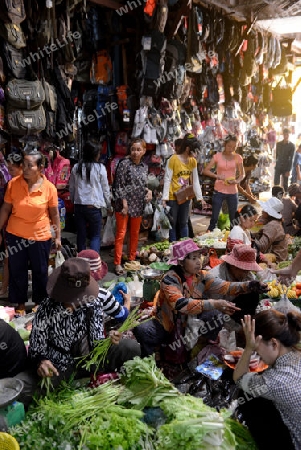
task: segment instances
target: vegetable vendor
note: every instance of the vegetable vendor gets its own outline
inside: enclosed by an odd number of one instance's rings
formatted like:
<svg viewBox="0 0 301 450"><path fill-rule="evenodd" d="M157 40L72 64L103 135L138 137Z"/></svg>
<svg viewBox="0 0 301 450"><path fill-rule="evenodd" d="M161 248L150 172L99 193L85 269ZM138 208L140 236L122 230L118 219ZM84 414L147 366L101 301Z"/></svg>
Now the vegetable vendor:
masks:
<svg viewBox="0 0 301 450"><path fill-rule="evenodd" d="M141 352L143 356L147 356L153 353L160 345L165 343L168 339L172 338L178 317L185 320L188 316L200 316L204 320L216 322L219 326L214 325L215 338L223 322L218 324L214 317L223 314L218 314L218 310L228 315L232 315L235 311L240 310L233 303L222 299L204 299L203 295L205 287L202 281L206 273L200 270L201 266L200 256L201 250L192 239L187 239L176 243L172 247L172 256L168 263L173 265L161 281L160 290L157 296L157 301L155 315L154 319L140 325L132 331L141 345ZM249 281L243 284L245 290L249 289ZM231 290L231 283L226 283L227 289ZM182 331L184 333L184 327Z"/></svg>
<svg viewBox="0 0 301 450"><path fill-rule="evenodd" d="M4 321L5 320L0 319L0 379L16 376L19 372L26 370L28 361L26 349L23 341L21 337L17 331L10 325Z"/></svg>
<svg viewBox="0 0 301 450"><path fill-rule="evenodd" d="M121 321L125 320L128 314L128 308L119 304L109 291L99 287L97 281L91 276L89 262L81 257L67 259L59 268L55 269L48 279L47 290L49 297L44 300L38 309L34 319L30 342L29 356L37 368L37 372L40 377L54 377L54 386L62 379L68 378L76 369L76 363L75 358L88 354L93 348L96 341L104 339L104 312L110 316ZM121 340L121 334L117 331L111 331L110 336L112 343L108 355L108 362L101 370L108 372L118 371L125 361L136 356L140 356L140 346L136 341L128 339ZM129 306L130 299L128 294L123 293L124 303ZM79 370L76 376L80 376Z"/></svg>
<svg viewBox="0 0 301 450"><path fill-rule="evenodd" d="M267 285L256 280L253 273L263 270L256 262L256 250L246 244L235 244L230 254L222 256L223 262L207 272L204 281L207 295L214 299L220 298L224 298L239 307L239 311L233 317L234 320L240 319L244 314L249 314L254 315L257 306L259 302L259 294L267 291ZM228 288L229 281L231 284L231 289Z"/></svg>
<svg viewBox="0 0 301 450"><path fill-rule="evenodd" d="M301 358L300 347L297 347L300 341L301 321L301 314L292 310L285 315L278 311L272 309L261 311L253 319L247 314L242 322L246 341L245 349L242 356L235 368L233 376L234 381L247 393L256 398L244 405L243 412L245 420L257 444L259 449L275 448L296 449L301 449L301 391L300 387L301 377ZM249 372L249 365L251 356L254 351L258 353L264 362L270 366L267 370L260 374ZM279 419L274 421L273 426L269 431L265 425L265 418L271 416L273 407L279 412L283 422ZM269 400L259 403L257 397Z"/></svg>

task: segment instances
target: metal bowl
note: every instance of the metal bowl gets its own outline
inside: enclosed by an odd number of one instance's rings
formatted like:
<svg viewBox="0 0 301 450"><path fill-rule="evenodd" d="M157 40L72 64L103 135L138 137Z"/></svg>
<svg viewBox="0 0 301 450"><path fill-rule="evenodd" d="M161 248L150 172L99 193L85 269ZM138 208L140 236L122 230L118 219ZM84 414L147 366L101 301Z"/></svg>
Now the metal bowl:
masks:
<svg viewBox="0 0 301 450"><path fill-rule="evenodd" d="M18 399L24 387L24 383L20 380L15 378L5 378L0 380L0 407L2 408L10 404L14 401Z"/></svg>
<svg viewBox="0 0 301 450"><path fill-rule="evenodd" d="M162 270L160 270L149 268L150 269L145 269L140 271L140 274L143 279L160 279L164 273Z"/></svg>

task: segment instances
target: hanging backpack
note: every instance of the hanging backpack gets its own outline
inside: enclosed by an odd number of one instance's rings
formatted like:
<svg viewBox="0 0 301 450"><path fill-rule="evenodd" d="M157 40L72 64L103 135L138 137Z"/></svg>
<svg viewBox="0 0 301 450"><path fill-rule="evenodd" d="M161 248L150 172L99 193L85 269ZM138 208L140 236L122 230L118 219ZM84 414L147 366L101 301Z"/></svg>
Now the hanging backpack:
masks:
<svg viewBox="0 0 301 450"><path fill-rule="evenodd" d="M66 221L66 209L64 201L62 198L58 198L58 208L60 220L60 227L62 231L65 227Z"/></svg>
<svg viewBox="0 0 301 450"><path fill-rule="evenodd" d="M3 51L4 61L6 64L6 70L12 78L24 79L27 77L26 60L24 60L24 53L21 49L17 49L6 41L4 41L3 46Z"/></svg>
<svg viewBox="0 0 301 450"><path fill-rule="evenodd" d="M19 24L12 24L8 23L6 24L0 21L0 36L10 44L14 46L14 47L18 49L26 47L26 40L23 32Z"/></svg>
<svg viewBox="0 0 301 450"><path fill-rule="evenodd" d="M8 102L9 107L24 109L33 109L39 106L44 102L45 98L45 92L42 83L39 81L31 81L14 79L9 81L6 87L5 92L6 98Z"/></svg>
<svg viewBox="0 0 301 450"><path fill-rule="evenodd" d="M4 162L0 162L0 204L1 206L4 200L4 196L5 188L7 183L11 178L6 165Z"/></svg>
<svg viewBox="0 0 301 450"><path fill-rule="evenodd" d="M115 144L115 154L119 156L125 156L127 155L128 143L128 136L126 132L124 131L122 131L117 133Z"/></svg>
<svg viewBox="0 0 301 450"><path fill-rule="evenodd" d="M109 86L99 85L98 88L97 103L96 107L97 115L97 119L98 131L101 133L106 133L107 129L110 122L111 110L111 97L113 93L113 87Z"/></svg>
<svg viewBox="0 0 301 450"><path fill-rule="evenodd" d="M26 17L26 15L23 0L2 0L1 2L0 15L0 19L5 23L11 23L18 24L24 21Z"/></svg>
<svg viewBox="0 0 301 450"><path fill-rule="evenodd" d="M44 130L46 126L46 120L44 108L41 106L37 108L30 110L16 110L11 108L7 108L7 120L10 131L14 134L18 135L33 134L38 133Z"/></svg>
<svg viewBox="0 0 301 450"><path fill-rule="evenodd" d="M53 179L52 183L55 185L58 190L64 189L67 187L70 176L70 160L63 157L59 154L57 154L57 156L54 160L52 165L53 173Z"/></svg>
<svg viewBox="0 0 301 450"><path fill-rule="evenodd" d="M136 96L131 93L129 86L125 85L121 85L116 88L117 101L119 113L122 121L122 126L124 129L128 129L132 127L133 122L136 109Z"/></svg>
<svg viewBox="0 0 301 450"><path fill-rule="evenodd" d="M93 56L91 70L90 75L90 79L92 84L107 84L111 82L112 78L112 63L111 58L107 51L108 50L100 50Z"/></svg>
<svg viewBox="0 0 301 450"><path fill-rule="evenodd" d="M87 130L91 132L95 132L95 134L98 130L98 123L97 118L95 113L96 111L98 99L98 90L96 89L90 89L92 90L87 90L83 95L82 121L82 122L81 126L85 128ZM95 120L88 120L88 117L93 115L95 118Z"/></svg>

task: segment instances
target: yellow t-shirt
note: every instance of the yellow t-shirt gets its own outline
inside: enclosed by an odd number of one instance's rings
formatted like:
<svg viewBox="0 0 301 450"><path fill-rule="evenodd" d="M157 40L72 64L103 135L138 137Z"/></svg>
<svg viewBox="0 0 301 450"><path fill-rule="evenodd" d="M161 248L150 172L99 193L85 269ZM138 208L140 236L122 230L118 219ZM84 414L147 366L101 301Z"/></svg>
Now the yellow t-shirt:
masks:
<svg viewBox="0 0 301 450"><path fill-rule="evenodd" d="M169 200L175 200L176 198L174 194L176 192L185 185L189 184L189 179L192 174L193 169L197 167L197 160L193 157L189 157L187 164L183 163L177 155L172 155L168 162L168 167L173 173L169 191Z"/></svg>

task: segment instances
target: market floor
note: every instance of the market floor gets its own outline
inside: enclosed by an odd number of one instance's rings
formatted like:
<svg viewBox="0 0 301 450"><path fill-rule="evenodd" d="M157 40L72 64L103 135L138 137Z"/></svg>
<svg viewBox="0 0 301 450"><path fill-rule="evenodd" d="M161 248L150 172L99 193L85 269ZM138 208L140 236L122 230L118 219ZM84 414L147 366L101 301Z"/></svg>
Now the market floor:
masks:
<svg viewBox="0 0 301 450"><path fill-rule="evenodd" d="M108 247L106 248L102 248L100 253L102 260L106 262L108 266L108 272L106 276L100 281L100 286L104 282L113 280L117 278L117 276L114 271L114 247ZM201 215L197 214L191 214L191 220L195 235L196 234L200 234L206 232L210 221L210 216ZM61 236L68 239L72 244L76 244L76 234L63 231ZM26 304L26 310L31 311L33 304L31 300L31 291L29 286L28 298L28 302ZM260 193L259 199L263 201L267 200L271 195L270 191ZM139 249L147 242L147 240L144 234L141 234L141 238L139 241ZM0 306L9 306L12 304L9 303L7 298L0 298ZM257 209L261 210L260 209L259 205L255 205ZM245 203L240 203L239 206L241 206Z"/></svg>

